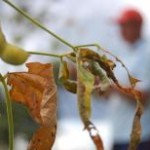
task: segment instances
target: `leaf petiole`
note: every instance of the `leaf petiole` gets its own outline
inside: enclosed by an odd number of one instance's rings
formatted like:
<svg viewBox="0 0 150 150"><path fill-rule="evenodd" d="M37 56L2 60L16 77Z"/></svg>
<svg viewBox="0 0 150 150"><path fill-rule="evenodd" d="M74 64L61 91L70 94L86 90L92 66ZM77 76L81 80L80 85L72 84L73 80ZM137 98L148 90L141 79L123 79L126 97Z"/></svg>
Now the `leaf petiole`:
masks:
<svg viewBox="0 0 150 150"><path fill-rule="evenodd" d="M40 55L52 57L61 58L71 54L72 53L59 54L48 53L40 52L32 51L28 51L29 54L36 55Z"/></svg>

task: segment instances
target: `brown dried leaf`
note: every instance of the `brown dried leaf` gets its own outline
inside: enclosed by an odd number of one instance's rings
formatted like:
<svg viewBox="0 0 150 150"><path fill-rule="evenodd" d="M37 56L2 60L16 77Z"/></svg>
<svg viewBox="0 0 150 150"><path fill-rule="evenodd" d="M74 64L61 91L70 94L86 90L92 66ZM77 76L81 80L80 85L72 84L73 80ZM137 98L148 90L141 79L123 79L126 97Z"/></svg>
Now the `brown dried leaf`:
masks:
<svg viewBox="0 0 150 150"><path fill-rule="evenodd" d="M35 133L32 138L32 142L29 143L27 150L50 150L52 145L53 145L55 138L56 129L55 125L54 127L43 127L43 126L39 128Z"/></svg>
<svg viewBox="0 0 150 150"><path fill-rule="evenodd" d="M101 50L110 55L114 57L115 58L117 59L115 60L122 64L122 68L123 66L127 72L129 79L130 82L132 87L130 88L125 88L121 86L109 68L107 69L106 67L105 71L109 73L107 73L108 77L109 77L114 81L115 85L115 88L116 86L118 90L128 95L130 95L134 97L136 99L137 103L135 114L133 122L133 126L132 129L130 142L128 150L136 150L140 142L141 132L141 122L140 122L142 114L143 114L143 107L142 100L143 96L141 92L137 90L134 89L135 85L141 80L139 80L131 76L128 70L128 69L120 59L108 51L102 48L101 49Z"/></svg>
<svg viewBox="0 0 150 150"><path fill-rule="evenodd" d="M132 77L129 73L128 77L129 75L129 80L131 84L132 87L134 88L139 81L140 83L140 80L134 77Z"/></svg>
<svg viewBox="0 0 150 150"><path fill-rule="evenodd" d="M119 90L124 93L133 97L137 102L136 110L135 113L133 123L131 134L131 136L128 150L136 150L140 142L141 134L142 131L141 126L141 117L143 113L143 107L142 100L143 96L141 92L137 90L136 90L133 88L125 88L119 85L117 86L118 90Z"/></svg>
<svg viewBox="0 0 150 150"><path fill-rule="evenodd" d="M56 93L57 91L53 75L53 66L50 64L32 63L28 63L27 66L29 70L27 71L29 72L11 73L8 74L8 84L12 86L12 88L10 91L10 95L13 101L21 103L28 107L30 113L32 117L35 121L41 125L41 129L38 130L33 137L33 138L30 143L31 146L28 147L28 150L48 150L52 147L53 142L55 138L51 134L55 134L53 129L56 125L57 106L57 102ZM45 143L45 139L49 139L49 142L46 144L52 144L50 145L45 145L50 148L46 149L44 147ZM39 137L42 145L44 146L43 149L42 148L42 146L38 146L38 142L34 143L34 141L38 141ZM47 129L52 132L46 133L46 129Z"/></svg>
<svg viewBox="0 0 150 150"><path fill-rule="evenodd" d="M133 88L129 87L122 87L122 86L118 84L118 85L113 86L123 93L127 95L128 95L132 96L135 100L140 99L138 100L142 100L143 96L141 92Z"/></svg>

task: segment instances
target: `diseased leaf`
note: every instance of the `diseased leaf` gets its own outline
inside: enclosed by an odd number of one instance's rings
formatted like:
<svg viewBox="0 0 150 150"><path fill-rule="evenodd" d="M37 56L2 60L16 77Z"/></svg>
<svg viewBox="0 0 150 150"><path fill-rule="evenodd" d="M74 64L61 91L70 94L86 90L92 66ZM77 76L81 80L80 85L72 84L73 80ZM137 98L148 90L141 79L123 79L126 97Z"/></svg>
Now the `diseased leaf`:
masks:
<svg viewBox="0 0 150 150"><path fill-rule="evenodd" d="M120 62L122 65L126 70L129 77L129 81L130 81L132 87L122 87L115 76L113 72L113 68L116 66L114 62L108 59L104 56L105 55L101 56L99 54L92 51L88 49L79 49L83 51L80 52L80 59L82 59L84 61L89 61L89 59L92 63L94 61L99 64L99 68L101 69L97 70L96 70L95 74L96 76L98 72L100 73L100 77L101 77L102 69L106 74L105 78L106 77L107 77L113 81L118 90L133 97L133 98L137 100L137 107L134 119L132 133L130 145L130 150L136 150L136 148L139 143L140 138L141 134L141 125L140 120L142 113L142 107L143 106L139 105L138 100L142 100L142 95L140 91L134 89L135 86L138 81L139 83L139 80L135 78L130 75L128 70L127 68L121 60L116 57L112 54L104 50L107 53L116 58L116 61ZM97 69L98 65L93 69ZM133 145L132 143L133 141Z"/></svg>
<svg viewBox="0 0 150 150"><path fill-rule="evenodd" d="M141 135L142 130L141 127L141 117L143 113L143 107L142 100L143 96L141 92L137 90L136 90L133 88L125 88L120 85L117 85L118 90L119 90L125 94L132 96L137 102L136 107L136 109L133 122L132 128L130 141L128 150L137 150L138 144L139 146Z"/></svg>
<svg viewBox="0 0 150 150"><path fill-rule="evenodd" d="M93 89L94 81L95 78L94 77L90 72L84 69L82 65L82 61L80 60L78 60L77 77L77 85L78 83L77 88L78 100L78 104L80 115L82 120L85 124L86 126L86 122L88 122L91 112L91 93Z"/></svg>
<svg viewBox="0 0 150 150"><path fill-rule="evenodd" d="M9 73L8 76L8 84L12 86L12 88L10 91L10 95L12 100L16 102L22 103L23 105L27 106L32 117L37 123L41 125L41 126L34 135L32 140L31 140L29 145L28 150L50 150L53 144L55 137L56 127L57 105L57 98L56 93L57 91L53 75L53 66L50 64L44 64L38 63L34 62L36 63L29 63L27 64L28 70L28 72L13 73ZM49 145L45 145L45 139L47 139L47 144ZM46 132L46 129L48 129L49 133ZM40 140L40 145L38 142L39 138Z"/></svg>
<svg viewBox="0 0 150 150"><path fill-rule="evenodd" d="M103 69L107 76L109 78L114 82L117 84L119 84L117 79L114 74L113 71L112 71L115 66L116 66L114 62L106 57L105 55L102 56L98 54L98 53L87 48L79 48L78 51L80 51L80 59L82 59L82 61L93 61L98 62L99 66Z"/></svg>
<svg viewBox="0 0 150 150"><path fill-rule="evenodd" d="M94 79L95 79L94 75L87 70L83 67L85 65L83 65L84 63L80 57L80 51L78 51L77 58L76 63L77 61L77 91L78 101L79 113L82 120L84 124L85 128L86 129L87 129L89 133L91 138L93 141L95 145L97 150L104 150L102 141L98 133L98 132L95 133L96 129L94 125L90 122L91 108L91 93L93 89L94 83ZM94 131L94 135L93 133Z"/></svg>
<svg viewBox="0 0 150 150"><path fill-rule="evenodd" d="M56 131L56 127L55 126L53 127L45 127L41 126L43 127L38 128L36 132L35 133L32 138L32 142L29 143L27 150L50 150L52 145L53 145L55 138Z"/></svg>
<svg viewBox="0 0 150 150"><path fill-rule="evenodd" d="M104 56L101 56L101 60L106 63L107 63L108 67L109 65L112 70L115 66L116 68L116 65L112 60L108 59L106 55L102 55Z"/></svg>
<svg viewBox="0 0 150 150"><path fill-rule="evenodd" d="M131 133L131 137L128 150L137 150L137 148L139 144L141 139L140 140L141 136L141 132L142 132L140 120L143 113L143 109L144 109L142 104L139 99L137 99L137 103L136 110L134 117L132 129Z"/></svg>
<svg viewBox="0 0 150 150"><path fill-rule="evenodd" d="M77 89L77 85L76 81L73 81L69 79L69 71L67 66L67 62L63 60L61 60L59 71L59 79L63 85L65 89L69 91L69 92L76 93Z"/></svg>
<svg viewBox="0 0 150 150"><path fill-rule="evenodd" d="M79 49L80 53L80 57L81 59L88 58L86 59L96 60L96 61L101 59L101 56L99 54L92 50L87 48L81 48Z"/></svg>
<svg viewBox="0 0 150 150"><path fill-rule="evenodd" d="M68 79L69 77L69 70L68 69L67 62L63 60L62 59L60 63L59 74L59 80L63 82L63 81Z"/></svg>
<svg viewBox="0 0 150 150"><path fill-rule="evenodd" d="M137 99L143 100L142 99L143 96L141 92L133 88L129 87L122 87L122 86L118 84L118 85L115 86L115 88L116 88L123 93L131 96L136 100Z"/></svg>
<svg viewBox="0 0 150 150"><path fill-rule="evenodd" d="M122 67L124 67L127 72L129 79L130 82L132 87L126 88L121 86L114 75L108 67L106 67L105 71L108 72L107 74L109 78L113 79L112 80L115 84L118 90L124 93L125 94L132 96L137 102L137 104L134 118L133 122L133 126L132 129L130 142L128 150L136 150L140 142L141 132L141 122L140 122L142 114L143 114L143 106L141 100L142 102L142 97L143 97L140 91L134 89L135 85L136 87L137 82L141 81L131 76L129 72L127 67L124 64L119 58L112 54L108 51L104 49L102 49L102 50L115 58L116 58L116 62L117 60L120 64L121 62Z"/></svg>
<svg viewBox="0 0 150 150"><path fill-rule="evenodd" d="M89 63L91 64L91 70L94 75L99 76L99 81L100 79L99 84L98 86L96 85L98 88L99 86L100 91L103 93L107 91L110 86L110 82L109 79L104 71L100 66L98 63L93 61L94 62Z"/></svg>
<svg viewBox="0 0 150 150"><path fill-rule="evenodd" d="M64 86L66 90L72 93L77 93L77 82L72 80L68 80L70 79L67 80L63 82L63 86Z"/></svg>

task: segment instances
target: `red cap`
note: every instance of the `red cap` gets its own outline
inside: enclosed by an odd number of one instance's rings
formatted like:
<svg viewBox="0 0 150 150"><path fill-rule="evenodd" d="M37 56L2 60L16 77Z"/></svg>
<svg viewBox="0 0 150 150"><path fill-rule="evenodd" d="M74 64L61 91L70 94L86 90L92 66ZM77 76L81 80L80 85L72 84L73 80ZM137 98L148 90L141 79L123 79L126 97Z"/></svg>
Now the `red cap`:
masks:
<svg viewBox="0 0 150 150"><path fill-rule="evenodd" d="M125 10L118 19L117 21L120 25L121 24L129 22L135 22L141 24L142 24L143 20L142 16L141 15L137 10L133 9L127 9L129 10Z"/></svg>

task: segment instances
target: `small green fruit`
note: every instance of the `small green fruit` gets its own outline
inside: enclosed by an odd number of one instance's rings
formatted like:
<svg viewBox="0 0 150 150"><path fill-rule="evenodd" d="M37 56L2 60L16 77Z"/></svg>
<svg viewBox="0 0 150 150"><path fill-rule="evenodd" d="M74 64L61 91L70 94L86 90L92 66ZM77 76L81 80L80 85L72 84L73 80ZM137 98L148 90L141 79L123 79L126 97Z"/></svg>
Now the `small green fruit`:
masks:
<svg viewBox="0 0 150 150"><path fill-rule="evenodd" d="M4 35L1 29L1 26L0 28L0 57L1 55L1 54L3 51L6 44L6 40Z"/></svg>
<svg viewBox="0 0 150 150"><path fill-rule="evenodd" d="M1 54L1 56L2 60L9 64L16 65L20 65L24 63L27 59L29 57L29 53L22 49L14 45L7 43L6 44Z"/></svg>

